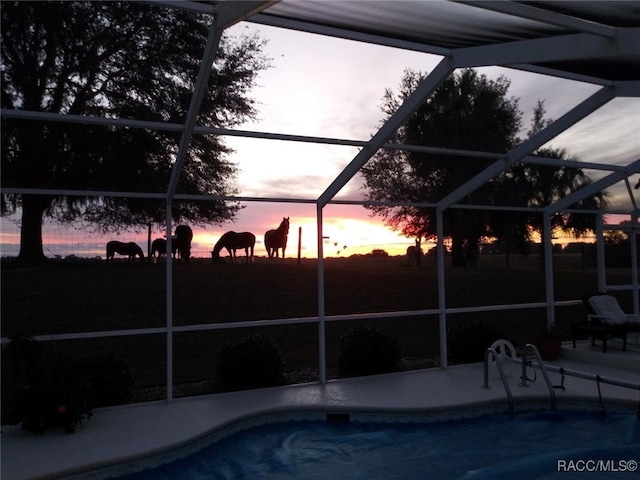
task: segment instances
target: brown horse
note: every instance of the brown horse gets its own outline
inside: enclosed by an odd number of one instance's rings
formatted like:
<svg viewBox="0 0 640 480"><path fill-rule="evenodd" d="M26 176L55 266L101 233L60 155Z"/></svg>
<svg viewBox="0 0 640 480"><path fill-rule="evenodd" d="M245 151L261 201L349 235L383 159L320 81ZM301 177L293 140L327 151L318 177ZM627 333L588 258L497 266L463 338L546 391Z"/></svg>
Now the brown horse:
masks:
<svg viewBox="0 0 640 480"><path fill-rule="evenodd" d="M193 238L193 232L191 228L187 225L180 225L176 227L175 234L175 243L180 257L185 263L189 263L190 256L191 250L191 242Z"/></svg>
<svg viewBox="0 0 640 480"><path fill-rule="evenodd" d="M249 263L253 261L254 249L256 239L255 235L249 232L242 232L238 233L233 231L229 231L222 235L222 236L215 245L211 255L214 262L218 262L220 259L220 251L224 248L228 251L232 264L237 259L236 252L237 249L245 249L246 263Z"/></svg>
<svg viewBox="0 0 640 480"><path fill-rule="evenodd" d="M136 256L139 256L141 261L144 261L144 255L142 250L140 246L133 242L126 243L118 241L109 241L106 245L106 253L107 261L113 261L116 253L120 255L127 255L129 260L134 260Z"/></svg>
<svg viewBox="0 0 640 480"><path fill-rule="evenodd" d="M278 228L274 230L270 230L265 233L264 240L265 245L270 262L274 256L278 259L278 250L282 248L282 259L284 263L285 253L289 229L289 217L284 217Z"/></svg>

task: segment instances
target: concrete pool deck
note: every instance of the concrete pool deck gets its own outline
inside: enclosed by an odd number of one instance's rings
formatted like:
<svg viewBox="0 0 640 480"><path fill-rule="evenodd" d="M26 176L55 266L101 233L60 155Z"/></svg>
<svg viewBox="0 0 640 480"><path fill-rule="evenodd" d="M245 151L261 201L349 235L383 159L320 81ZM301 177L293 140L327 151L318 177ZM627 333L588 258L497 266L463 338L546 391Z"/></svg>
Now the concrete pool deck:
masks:
<svg viewBox="0 0 640 480"><path fill-rule="evenodd" d="M424 413L476 408L486 406L508 411L505 390L495 370L490 371L490 389L483 388L483 364L468 364L441 369L433 369L330 381L325 384L307 384L177 399L170 402L152 402L100 409L73 434L64 434L61 429L38 435L23 431L18 427L2 427L1 474L3 480L20 480L50 478L106 478L105 468L138 460L182 447L220 428L254 416L292 412L369 412ZM632 346L626 353L611 347L606 354L584 342L575 350L565 345L560 361L546 363L570 370L619 379L640 386L640 347ZM536 380L526 388L519 386L520 366L510 363L507 373L516 411L526 409L525 404L549 405L549 391L539 371ZM600 409L597 382L566 375L564 381L565 390L555 389L558 409L576 402L587 402L587 408ZM630 410L640 408L640 394L638 390L600 383L600 389L605 408L623 404ZM554 386L561 383L560 373L549 373Z"/></svg>

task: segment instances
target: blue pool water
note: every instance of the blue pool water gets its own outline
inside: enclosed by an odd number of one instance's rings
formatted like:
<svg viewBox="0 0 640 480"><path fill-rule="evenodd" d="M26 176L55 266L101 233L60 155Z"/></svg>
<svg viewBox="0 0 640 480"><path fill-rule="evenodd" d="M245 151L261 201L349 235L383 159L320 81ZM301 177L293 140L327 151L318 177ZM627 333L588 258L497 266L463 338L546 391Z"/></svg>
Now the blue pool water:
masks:
<svg viewBox="0 0 640 480"><path fill-rule="evenodd" d="M466 479L583 479L640 478L638 471L633 471L640 459L640 419L633 415L606 415L569 412L545 412L515 415L503 414L490 414L470 419L424 423L391 423L300 421L264 425L247 429L223 439L187 458L127 477L132 480L277 479L367 479Z"/></svg>

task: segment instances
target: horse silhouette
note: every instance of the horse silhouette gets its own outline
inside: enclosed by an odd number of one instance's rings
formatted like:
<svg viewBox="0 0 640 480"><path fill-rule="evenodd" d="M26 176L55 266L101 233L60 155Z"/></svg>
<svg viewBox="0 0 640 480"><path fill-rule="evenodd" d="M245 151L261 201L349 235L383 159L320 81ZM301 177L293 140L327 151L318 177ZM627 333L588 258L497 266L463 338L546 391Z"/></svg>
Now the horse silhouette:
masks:
<svg viewBox="0 0 640 480"><path fill-rule="evenodd" d="M152 259L156 261L161 257L159 256L167 254L167 240L164 238L158 238L153 240L151 247L151 251L149 255L150 260ZM177 250L177 245L176 238L172 236L172 255L174 258Z"/></svg>
<svg viewBox="0 0 640 480"><path fill-rule="evenodd" d="M176 246L180 257L185 263L189 263L191 250L191 242L193 238L193 232L191 228L187 225L178 225L175 230Z"/></svg>
<svg viewBox="0 0 640 480"><path fill-rule="evenodd" d="M289 228L289 217L284 218L277 229L267 231L264 236L264 241L270 262L274 256L278 259L278 250L282 248L282 259L284 263L285 253Z"/></svg>
<svg viewBox="0 0 640 480"><path fill-rule="evenodd" d="M255 235L249 232L242 232L238 233L233 231L229 231L222 235L222 236L216 243L212 252L212 258L214 262L218 262L220 259L220 251L224 248L228 251L232 264L237 259L236 252L237 249L245 249L246 263L253 261L254 249L256 239Z"/></svg>
<svg viewBox="0 0 640 480"><path fill-rule="evenodd" d="M419 239L415 239L415 246L409 246L406 251L406 254L409 266L420 266L422 257L421 243Z"/></svg>
<svg viewBox="0 0 640 480"><path fill-rule="evenodd" d="M142 250L140 246L133 242L126 243L118 241L109 241L106 245L106 253L107 261L113 261L116 253L120 255L127 255L129 260L134 260L136 256L140 257L141 261L144 261L144 255Z"/></svg>
<svg viewBox="0 0 640 480"><path fill-rule="evenodd" d="M176 227L175 236L171 236L172 252L172 256L175 260L177 252L179 258L185 261L185 263L189 263L191 248L191 241L193 237L192 229L186 225L180 225ZM156 259L156 253L158 260L161 255L167 255L167 240L164 238L158 238L153 241L151 247L150 258Z"/></svg>

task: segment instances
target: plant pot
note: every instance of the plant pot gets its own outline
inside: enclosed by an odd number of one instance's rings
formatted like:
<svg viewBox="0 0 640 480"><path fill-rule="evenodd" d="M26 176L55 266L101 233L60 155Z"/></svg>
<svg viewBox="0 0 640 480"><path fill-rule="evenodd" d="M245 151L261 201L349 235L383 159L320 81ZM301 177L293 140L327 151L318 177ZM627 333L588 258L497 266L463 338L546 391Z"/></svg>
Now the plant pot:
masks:
<svg viewBox="0 0 640 480"><path fill-rule="evenodd" d="M554 361L559 359L561 351L561 338L557 336L547 334L543 334L536 337L536 346L539 352L542 359L548 361Z"/></svg>

